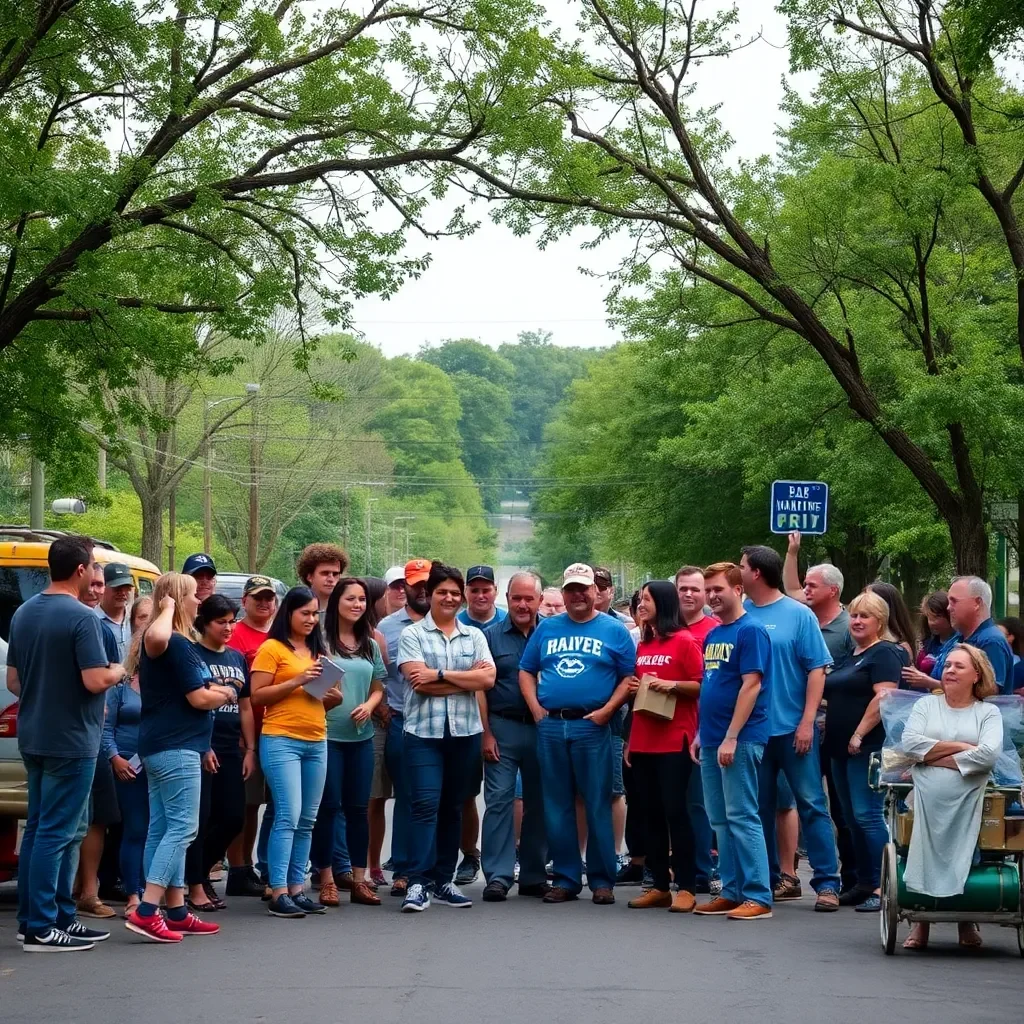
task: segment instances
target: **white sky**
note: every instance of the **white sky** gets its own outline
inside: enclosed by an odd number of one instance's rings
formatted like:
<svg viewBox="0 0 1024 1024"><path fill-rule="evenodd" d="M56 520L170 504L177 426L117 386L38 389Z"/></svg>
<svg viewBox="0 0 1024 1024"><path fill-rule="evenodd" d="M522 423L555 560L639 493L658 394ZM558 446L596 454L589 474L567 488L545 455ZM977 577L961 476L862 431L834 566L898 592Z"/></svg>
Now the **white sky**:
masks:
<svg viewBox="0 0 1024 1024"><path fill-rule="evenodd" d="M626 240L608 242L602 250L581 251L578 240L564 239L542 251L530 237L515 237L509 229L491 224L482 205L471 209L471 215L483 223L468 239L439 239L424 246L434 257L430 269L417 281L410 282L390 301L369 297L355 305L355 326L388 356L416 352L424 341L437 344L448 338L473 337L493 346L515 339L520 331L542 328L553 332L555 344L574 346L610 345L619 339L605 318L605 283L580 273L581 265L603 273L616 264ZM763 30L764 38L726 61L715 59L696 71L703 84L697 98L702 104L723 103L719 117L735 141L734 156L753 157L775 150L782 77L788 73L785 20L773 10L776 0L737 0L740 11L740 31L746 36ZM551 18L567 36L573 32L578 5L549 0ZM410 234L407 252L421 252L421 242Z"/></svg>

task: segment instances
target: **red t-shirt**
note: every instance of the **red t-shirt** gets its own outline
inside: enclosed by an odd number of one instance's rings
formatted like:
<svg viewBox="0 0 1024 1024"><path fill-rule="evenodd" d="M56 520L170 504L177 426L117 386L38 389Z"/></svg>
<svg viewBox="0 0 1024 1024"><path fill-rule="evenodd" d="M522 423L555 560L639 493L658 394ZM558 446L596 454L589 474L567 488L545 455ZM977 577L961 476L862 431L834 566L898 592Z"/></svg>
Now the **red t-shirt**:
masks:
<svg viewBox="0 0 1024 1024"><path fill-rule="evenodd" d="M629 740L630 753L677 753L683 751L697 732L698 717L698 697L677 695L675 715L670 721L642 712L634 712ZM642 641L637 648L636 675L640 678L648 674L667 681L700 681L703 674L703 657L701 647L690 631L681 630L673 636L664 640Z"/></svg>
<svg viewBox="0 0 1024 1024"><path fill-rule="evenodd" d="M694 624L689 625L684 622L683 626L697 641L702 651L705 645L707 637L713 628L721 624L717 617L705 615Z"/></svg>
<svg viewBox="0 0 1024 1024"><path fill-rule="evenodd" d="M258 648L268 639L267 633L253 628L243 621L239 621L234 625L231 636L227 645L242 654L250 671ZM260 732L265 709L263 705L251 704L257 735L258 736Z"/></svg>

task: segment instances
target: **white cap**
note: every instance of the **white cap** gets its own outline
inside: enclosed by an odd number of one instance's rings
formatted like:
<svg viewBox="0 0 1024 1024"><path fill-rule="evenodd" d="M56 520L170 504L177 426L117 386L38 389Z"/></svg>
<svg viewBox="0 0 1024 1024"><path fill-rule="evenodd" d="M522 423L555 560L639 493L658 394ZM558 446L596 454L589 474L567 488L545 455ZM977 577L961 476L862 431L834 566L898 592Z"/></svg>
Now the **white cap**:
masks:
<svg viewBox="0 0 1024 1024"><path fill-rule="evenodd" d="M594 571L592 567L584 563L575 563L566 568L563 575L563 588L568 585L573 584L578 584L586 586L591 586L595 584Z"/></svg>
<svg viewBox="0 0 1024 1024"><path fill-rule="evenodd" d="M384 578L385 584L390 587L393 584L400 581L405 582L405 566L393 566L386 571Z"/></svg>

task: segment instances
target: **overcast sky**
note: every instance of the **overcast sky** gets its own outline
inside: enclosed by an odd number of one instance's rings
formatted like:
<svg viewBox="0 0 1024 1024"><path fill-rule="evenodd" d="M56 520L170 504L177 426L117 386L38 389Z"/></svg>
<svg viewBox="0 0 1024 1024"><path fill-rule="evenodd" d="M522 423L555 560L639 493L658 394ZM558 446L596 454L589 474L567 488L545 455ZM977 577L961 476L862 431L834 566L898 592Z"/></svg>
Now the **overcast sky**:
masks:
<svg viewBox="0 0 1024 1024"><path fill-rule="evenodd" d="M390 301L371 298L356 303L356 324L369 342L379 345L387 356L416 352L424 341L435 344L452 337L473 337L493 346L514 340L520 331L541 328L551 331L557 344L577 346L608 345L619 339L605 319L605 283L580 273L581 265L600 272L614 267L626 241L610 242L599 251L581 251L579 239L565 239L541 252L530 237L517 238L508 229L491 224L479 206L474 218L484 220L477 232L466 240L444 239L427 243L410 234L408 252L428 250L434 259L423 278L409 283ZM782 77L788 72L785 21L774 10L775 0L740 0L741 30L745 35L763 31L764 38L729 59L707 62L696 74L703 83L698 98L702 104L722 102L721 120L736 142L735 156L752 157L775 150ZM553 19L567 34L573 30L578 3L548 0Z"/></svg>

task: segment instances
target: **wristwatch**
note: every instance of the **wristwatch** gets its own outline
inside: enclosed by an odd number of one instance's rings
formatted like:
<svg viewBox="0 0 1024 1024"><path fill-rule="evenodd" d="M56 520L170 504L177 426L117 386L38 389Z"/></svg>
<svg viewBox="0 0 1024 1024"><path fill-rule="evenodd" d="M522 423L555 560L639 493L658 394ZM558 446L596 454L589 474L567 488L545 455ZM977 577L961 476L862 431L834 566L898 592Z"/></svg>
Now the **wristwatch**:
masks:
<svg viewBox="0 0 1024 1024"><path fill-rule="evenodd" d="M437 669L437 682L444 682L444 669Z"/></svg>

